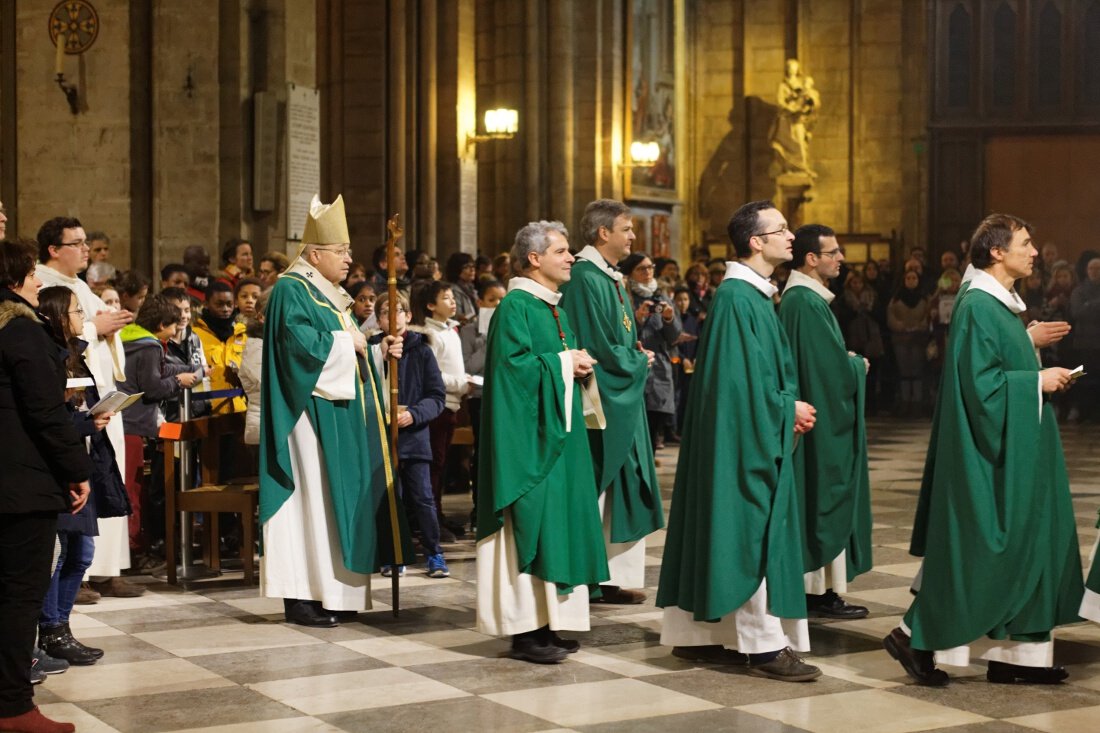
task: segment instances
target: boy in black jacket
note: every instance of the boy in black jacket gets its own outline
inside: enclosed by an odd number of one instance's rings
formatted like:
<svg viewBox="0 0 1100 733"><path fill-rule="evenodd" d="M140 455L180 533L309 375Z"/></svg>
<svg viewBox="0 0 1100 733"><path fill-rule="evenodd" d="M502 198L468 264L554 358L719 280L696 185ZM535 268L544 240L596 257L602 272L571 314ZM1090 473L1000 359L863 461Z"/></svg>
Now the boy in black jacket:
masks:
<svg viewBox="0 0 1100 733"><path fill-rule="evenodd" d="M423 545L427 554L427 573L429 577L448 577L450 573L442 553L439 525L430 481L430 467L432 456L428 423L443 412L446 394L440 371L433 353L422 335L407 331L408 302L404 295L399 295L396 316L397 333L404 338L403 354L398 363L399 401L398 474L399 488L403 496L406 489L421 530ZM389 332L390 316L387 299L380 297L375 308L382 333L372 338L371 343L379 343L383 335ZM372 349L381 374L385 374L385 367L381 364L380 349ZM383 567L383 575L389 575L393 568Z"/></svg>

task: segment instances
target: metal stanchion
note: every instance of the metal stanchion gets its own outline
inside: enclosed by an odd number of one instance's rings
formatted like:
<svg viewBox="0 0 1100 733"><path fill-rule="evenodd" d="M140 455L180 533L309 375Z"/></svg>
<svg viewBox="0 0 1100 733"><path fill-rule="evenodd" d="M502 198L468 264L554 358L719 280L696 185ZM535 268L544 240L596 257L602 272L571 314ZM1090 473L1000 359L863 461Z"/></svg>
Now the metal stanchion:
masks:
<svg viewBox="0 0 1100 733"><path fill-rule="evenodd" d="M180 555L181 565L178 572L178 578L185 580L213 577L220 574L201 563L195 564L193 560L193 532L191 514L187 512L179 512L179 519L181 534ZM178 445L180 466L177 472L178 489L183 492L193 489L193 478L192 474L193 462L192 446L190 441L180 441ZM191 419L191 404L192 392L191 388L184 388L181 395L179 421L185 422ZM214 537L210 539L216 549L219 538Z"/></svg>

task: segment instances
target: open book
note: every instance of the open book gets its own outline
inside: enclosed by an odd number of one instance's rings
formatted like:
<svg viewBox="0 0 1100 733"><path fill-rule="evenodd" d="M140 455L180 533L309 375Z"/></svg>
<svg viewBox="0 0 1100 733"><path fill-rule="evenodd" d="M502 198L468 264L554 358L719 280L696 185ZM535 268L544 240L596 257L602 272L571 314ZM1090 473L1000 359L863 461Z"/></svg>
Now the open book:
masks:
<svg viewBox="0 0 1100 733"><path fill-rule="evenodd" d="M114 413L118 413L139 401L145 393L141 392L130 395L119 391L110 391L97 402L90 410L91 414L96 415L109 412Z"/></svg>

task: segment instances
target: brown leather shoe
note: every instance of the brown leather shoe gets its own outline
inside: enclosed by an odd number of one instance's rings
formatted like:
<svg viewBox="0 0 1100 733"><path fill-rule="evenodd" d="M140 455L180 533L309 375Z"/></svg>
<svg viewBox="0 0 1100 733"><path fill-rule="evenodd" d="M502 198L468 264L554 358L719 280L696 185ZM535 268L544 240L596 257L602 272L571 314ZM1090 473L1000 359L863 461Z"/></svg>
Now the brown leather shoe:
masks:
<svg viewBox="0 0 1100 733"><path fill-rule="evenodd" d="M140 596L144 594L146 590L144 586L129 582L118 576L112 577L105 581L98 582L94 581L90 582L91 588L106 597L132 598Z"/></svg>
<svg viewBox="0 0 1100 733"><path fill-rule="evenodd" d="M749 666L748 673L751 675L789 682L806 682L814 680L821 676L821 670L814 666L807 664L788 647L780 651L778 656L770 662Z"/></svg>
<svg viewBox="0 0 1100 733"><path fill-rule="evenodd" d="M748 656L735 650L728 649L720 645L697 645L693 646L673 646L672 655L684 660L714 664L744 666L749 664Z"/></svg>
<svg viewBox="0 0 1100 733"><path fill-rule="evenodd" d="M931 651L912 649L909 637L899 628L895 628L883 641L883 645L890 655L900 663L911 678L922 686L939 687L946 686L949 682L949 675L935 667L934 655Z"/></svg>
<svg viewBox="0 0 1100 733"><path fill-rule="evenodd" d="M101 599L101 594L91 588L88 582L83 582L78 591L75 598L75 604L80 605L89 605L97 603Z"/></svg>
<svg viewBox="0 0 1100 733"><path fill-rule="evenodd" d="M646 594L641 591L626 589L612 585L599 585L602 596L594 601L597 602L622 605L632 605L644 603L647 598Z"/></svg>

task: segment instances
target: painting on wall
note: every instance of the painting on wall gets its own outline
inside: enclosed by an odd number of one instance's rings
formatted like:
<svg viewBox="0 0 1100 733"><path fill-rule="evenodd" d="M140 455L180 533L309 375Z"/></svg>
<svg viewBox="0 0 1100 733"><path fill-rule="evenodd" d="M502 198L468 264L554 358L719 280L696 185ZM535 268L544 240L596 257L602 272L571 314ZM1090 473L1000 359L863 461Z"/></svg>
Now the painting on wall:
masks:
<svg viewBox="0 0 1100 733"><path fill-rule="evenodd" d="M671 252L671 218L669 214L660 213L662 214L655 214L650 217L651 229L651 254L653 258L666 258L670 256Z"/></svg>
<svg viewBox="0 0 1100 733"><path fill-rule="evenodd" d="M630 163L633 143L656 143L660 151L653 166L627 168L626 197L630 199L661 201L674 201L678 199L677 178L677 132L676 121L678 104L677 61L678 56L677 7L680 0L630 0L627 18L628 82L626 116L623 155Z"/></svg>
<svg viewBox="0 0 1100 733"><path fill-rule="evenodd" d="M647 254L652 259L665 257L678 259L682 253L679 243L682 214L682 207L678 206L647 207L647 206L632 205L631 210L633 229L636 238L632 246L632 251Z"/></svg>

